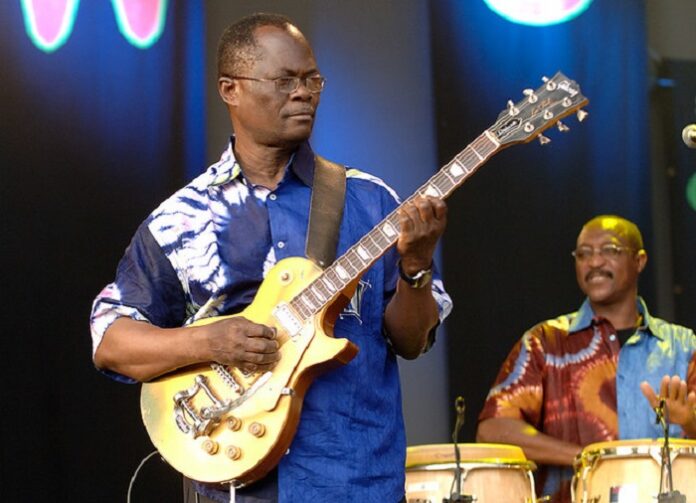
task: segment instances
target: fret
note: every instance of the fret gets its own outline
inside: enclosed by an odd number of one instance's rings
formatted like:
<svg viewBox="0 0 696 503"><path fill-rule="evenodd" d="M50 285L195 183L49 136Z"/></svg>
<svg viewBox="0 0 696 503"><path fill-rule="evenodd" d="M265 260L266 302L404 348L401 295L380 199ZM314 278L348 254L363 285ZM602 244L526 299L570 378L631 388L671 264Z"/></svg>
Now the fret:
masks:
<svg viewBox="0 0 696 503"><path fill-rule="evenodd" d="M423 191L419 193L423 196L430 196L434 197L439 198L443 195L442 194L438 187L432 183L428 183L427 186L424 191Z"/></svg>
<svg viewBox="0 0 696 503"><path fill-rule="evenodd" d="M398 228L391 224L387 218L379 228L382 233L390 240L390 242L398 236Z"/></svg>
<svg viewBox="0 0 696 503"><path fill-rule="evenodd" d="M477 156L480 161L484 160L484 157L480 154L477 152L475 148L473 148L473 143L471 147L470 145L470 150Z"/></svg>
<svg viewBox="0 0 696 503"><path fill-rule="evenodd" d="M326 289L322 282L316 279L310 284L309 288L313 291L318 292L317 295L323 304L329 296L330 298L330 293Z"/></svg>
<svg viewBox="0 0 696 503"><path fill-rule="evenodd" d="M347 282L350 278L350 275L346 269L339 263L337 263L335 268L337 273L339 277L343 282Z"/></svg>
<svg viewBox="0 0 696 503"><path fill-rule="evenodd" d="M359 254L354 247L346 254L346 258L348 261L348 265L354 269L352 275L355 275L362 271L362 268L367 264L362 259Z"/></svg>
<svg viewBox="0 0 696 503"><path fill-rule="evenodd" d="M388 242L383 243L384 237L375 229L374 231L367 234L365 238L366 241L369 241L368 246L371 250L375 250L372 253L374 257L380 256L388 247L392 243Z"/></svg>
<svg viewBox="0 0 696 503"><path fill-rule="evenodd" d="M339 276L334 267L332 266L327 269L325 273L326 278L333 286L336 291L342 290L346 283L346 282L341 281Z"/></svg>
<svg viewBox="0 0 696 503"><path fill-rule="evenodd" d="M312 293L319 301L316 307L318 307L323 304L324 304L327 299L327 296L322 292L321 291L318 284L314 283L312 283L309 288L308 291Z"/></svg>
<svg viewBox="0 0 696 503"><path fill-rule="evenodd" d="M303 297L302 295L303 300L310 310L311 312L315 312L317 308L321 305L321 301L320 303L315 294L311 289L312 288L308 288L303 291Z"/></svg>
<svg viewBox="0 0 696 503"><path fill-rule="evenodd" d="M344 267L348 274L351 278L358 274L361 269L357 268L353 262L351 258L352 255L355 255L354 251L351 249L344 255L343 259L343 263Z"/></svg>
<svg viewBox="0 0 696 503"><path fill-rule="evenodd" d="M336 292L337 288L333 283L326 275L319 279L323 282L322 283L327 290L332 295Z"/></svg>
<svg viewBox="0 0 696 503"><path fill-rule="evenodd" d="M439 191L441 196L442 197L450 193L456 186L456 184L453 184L447 176L444 173L440 172L433 177L433 183Z"/></svg>
<svg viewBox="0 0 696 503"><path fill-rule="evenodd" d="M362 259L367 263L368 262L374 258L372 256L367 249L359 242L359 243L356 249L356 252L360 257Z"/></svg>
<svg viewBox="0 0 696 503"><path fill-rule="evenodd" d="M468 171L467 167L460 161L458 157L455 157L448 167L447 166L446 173L450 175L456 179L458 178Z"/></svg>
<svg viewBox="0 0 696 503"><path fill-rule="evenodd" d="M312 314L311 310L307 309L307 307L301 302L304 300L301 296L299 297L295 297L289 304L293 309L293 310L299 314L303 321L307 320Z"/></svg>

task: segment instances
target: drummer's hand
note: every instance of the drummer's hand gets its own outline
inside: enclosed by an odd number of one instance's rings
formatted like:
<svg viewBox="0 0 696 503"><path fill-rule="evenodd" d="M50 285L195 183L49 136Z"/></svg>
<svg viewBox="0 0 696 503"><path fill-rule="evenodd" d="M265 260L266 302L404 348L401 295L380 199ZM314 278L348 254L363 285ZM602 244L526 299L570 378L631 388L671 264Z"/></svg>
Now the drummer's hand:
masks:
<svg viewBox="0 0 696 503"><path fill-rule="evenodd" d="M657 408L661 399L665 399L665 405L670 423L679 424L687 431L696 431L696 391L687 392L687 383L678 376L671 376L665 375L661 381L659 395L657 395L647 381L643 381L640 385L641 390L653 409Z"/></svg>

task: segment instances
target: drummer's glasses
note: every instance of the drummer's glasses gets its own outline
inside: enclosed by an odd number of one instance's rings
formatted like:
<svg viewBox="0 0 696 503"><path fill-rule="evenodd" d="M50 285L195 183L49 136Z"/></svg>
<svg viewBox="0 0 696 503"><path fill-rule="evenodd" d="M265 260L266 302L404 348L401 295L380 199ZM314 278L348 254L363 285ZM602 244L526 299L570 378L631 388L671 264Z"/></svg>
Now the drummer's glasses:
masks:
<svg viewBox="0 0 696 503"><path fill-rule="evenodd" d="M613 260L617 258L625 251L633 251L632 248L611 243L603 244L600 248L595 248L587 246L582 246L570 252L577 262L586 262L592 259L597 252L602 258L609 260Z"/></svg>
<svg viewBox="0 0 696 503"><path fill-rule="evenodd" d="M277 92L288 94L293 92L299 88L301 81L306 89L312 93L320 93L324 88L326 81L325 77L315 74L307 77L284 76L271 79L263 78L256 78L244 76L238 76L226 75L227 78L232 79L247 80L261 82L273 82Z"/></svg>

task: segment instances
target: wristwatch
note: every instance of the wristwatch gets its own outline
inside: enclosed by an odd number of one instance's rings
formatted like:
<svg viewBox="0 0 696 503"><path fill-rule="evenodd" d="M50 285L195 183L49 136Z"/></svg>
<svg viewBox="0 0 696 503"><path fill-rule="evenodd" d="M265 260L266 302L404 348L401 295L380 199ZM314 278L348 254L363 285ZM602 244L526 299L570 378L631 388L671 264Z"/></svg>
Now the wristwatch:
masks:
<svg viewBox="0 0 696 503"><path fill-rule="evenodd" d="M432 278L432 263L427 269L423 269L419 271L414 275L410 276L406 274L402 267L401 261L398 262L398 267L400 278L405 282L412 288L418 289L422 288L428 284Z"/></svg>

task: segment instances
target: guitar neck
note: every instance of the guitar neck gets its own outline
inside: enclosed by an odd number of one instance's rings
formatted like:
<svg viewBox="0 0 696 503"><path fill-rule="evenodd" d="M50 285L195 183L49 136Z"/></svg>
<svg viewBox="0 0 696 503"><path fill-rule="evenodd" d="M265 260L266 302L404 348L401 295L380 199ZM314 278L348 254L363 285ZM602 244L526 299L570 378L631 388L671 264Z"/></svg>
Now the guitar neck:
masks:
<svg viewBox="0 0 696 503"><path fill-rule="evenodd" d="M402 207L417 197L428 196L445 199L495 153L500 149L500 145L492 134L487 130L453 158L415 192L349 249L303 290L290 301L290 305L304 320L308 320L334 299L335 295L359 277L397 241L400 229L398 212Z"/></svg>

